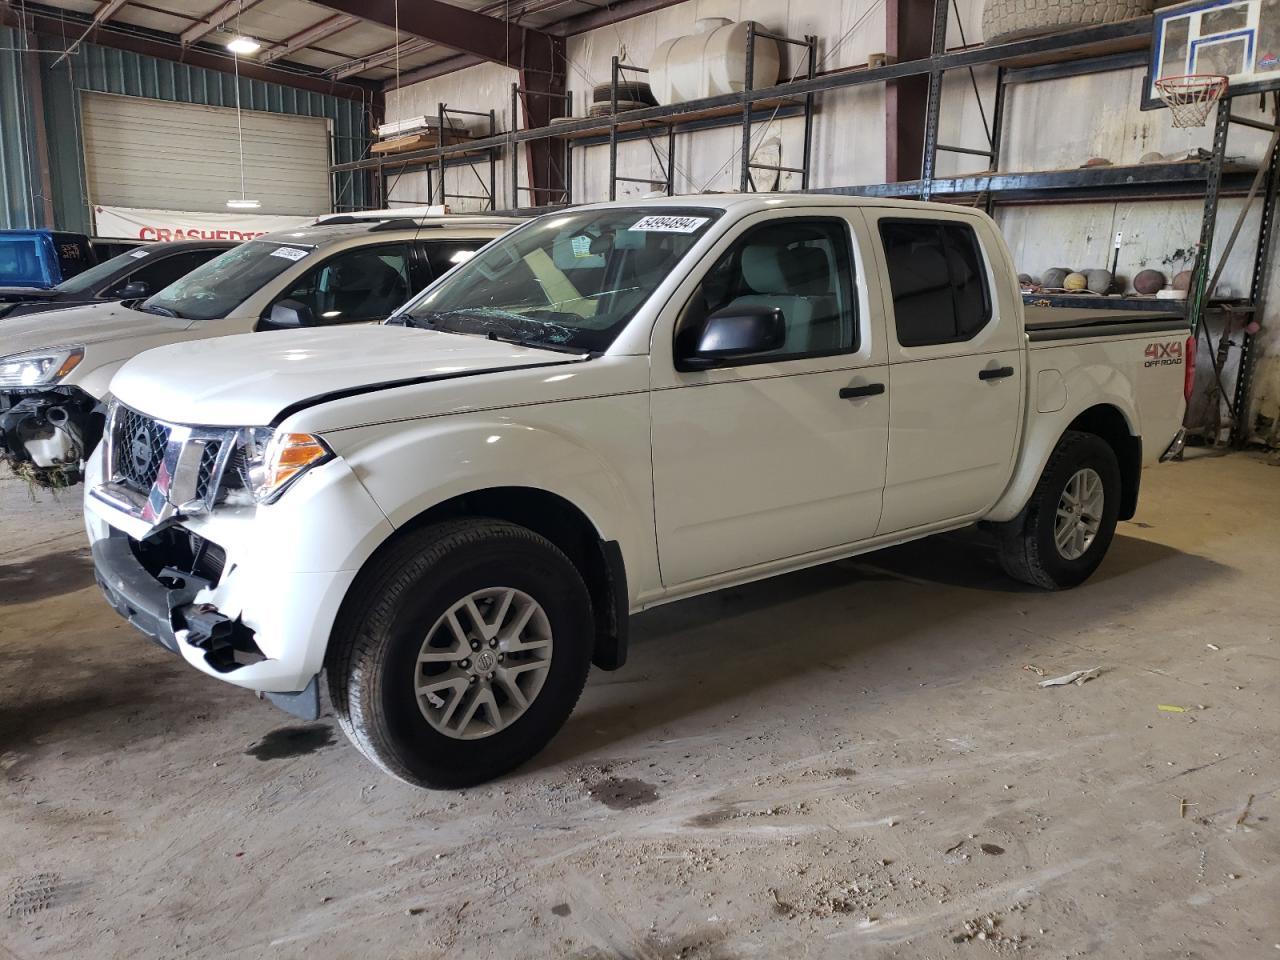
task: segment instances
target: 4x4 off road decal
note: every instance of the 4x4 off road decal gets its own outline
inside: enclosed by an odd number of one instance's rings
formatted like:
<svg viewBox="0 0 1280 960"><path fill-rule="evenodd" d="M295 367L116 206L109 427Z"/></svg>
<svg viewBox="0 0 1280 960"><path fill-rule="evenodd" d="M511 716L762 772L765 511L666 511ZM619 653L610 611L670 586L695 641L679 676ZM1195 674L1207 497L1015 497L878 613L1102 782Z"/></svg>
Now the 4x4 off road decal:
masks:
<svg viewBox="0 0 1280 960"><path fill-rule="evenodd" d="M1144 352L1145 359L1144 367L1149 368L1158 366L1179 365L1183 363L1184 348L1182 342L1167 343L1155 342L1146 345Z"/></svg>

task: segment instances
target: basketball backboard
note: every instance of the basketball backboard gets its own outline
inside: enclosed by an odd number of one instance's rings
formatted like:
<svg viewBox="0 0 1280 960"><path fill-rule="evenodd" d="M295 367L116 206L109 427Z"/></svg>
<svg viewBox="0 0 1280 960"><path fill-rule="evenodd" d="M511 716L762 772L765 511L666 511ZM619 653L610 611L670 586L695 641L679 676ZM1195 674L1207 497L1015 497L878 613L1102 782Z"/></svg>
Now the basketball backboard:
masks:
<svg viewBox="0 0 1280 960"><path fill-rule="evenodd" d="M1165 77L1193 74L1219 74L1229 78L1229 96L1280 89L1280 0L1192 0L1158 9L1154 12L1149 75L1143 97L1143 110L1163 105L1154 82Z"/></svg>

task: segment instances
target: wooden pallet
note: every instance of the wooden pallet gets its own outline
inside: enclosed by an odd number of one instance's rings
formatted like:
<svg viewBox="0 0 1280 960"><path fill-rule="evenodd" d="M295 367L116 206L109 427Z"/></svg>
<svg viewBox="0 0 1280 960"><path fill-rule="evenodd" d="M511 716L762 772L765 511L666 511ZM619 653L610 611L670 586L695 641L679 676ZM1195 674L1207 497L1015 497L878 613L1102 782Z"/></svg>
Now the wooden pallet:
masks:
<svg viewBox="0 0 1280 960"><path fill-rule="evenodd" d="M436 130L426 130L374 142L370 147L370 154L394 154L417 150L433 148L446 144L454 144L466 142L474 138L466 134L450 131L443 139Z"/></svg>

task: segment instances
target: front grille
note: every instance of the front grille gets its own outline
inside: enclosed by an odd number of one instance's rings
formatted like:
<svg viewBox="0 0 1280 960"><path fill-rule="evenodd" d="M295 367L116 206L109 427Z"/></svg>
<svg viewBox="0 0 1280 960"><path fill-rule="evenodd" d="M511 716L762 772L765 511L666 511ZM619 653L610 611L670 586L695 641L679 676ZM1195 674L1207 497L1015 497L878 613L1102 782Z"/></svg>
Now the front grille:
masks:
<svg viewBox="0 0 1280 960"><path fill-rule="evenodd" d="M123 484L143 494L149 493L159 473L171 432L170 427L142 414L121 406L118 415L120 419L113 440L113 473Z"/></svg>
<svg viewBox="0 0 1280 960"><path fill-rule="evenodd" d="M182 464L198 453L194 489L187 487L178 493L183 503L203 502L208 509L216 502L223 455L235 449L233 431L173 426L121 405L117 408L111 440L111 466L115 482L147 497L151 496L171 445L180 445L181 449L174 449L175 461L170 468L179 473ZM173 490L166 482L162 492L168 495Z"/></svg>
<svg viewBox="0 0 1280 960"><path fill-rule="evenodd" d="M204 447L199 466L196 493L196 498L212 503L211 488L215 477L217 461L221 448L221 443L217 441L209 441Z"/></svg>

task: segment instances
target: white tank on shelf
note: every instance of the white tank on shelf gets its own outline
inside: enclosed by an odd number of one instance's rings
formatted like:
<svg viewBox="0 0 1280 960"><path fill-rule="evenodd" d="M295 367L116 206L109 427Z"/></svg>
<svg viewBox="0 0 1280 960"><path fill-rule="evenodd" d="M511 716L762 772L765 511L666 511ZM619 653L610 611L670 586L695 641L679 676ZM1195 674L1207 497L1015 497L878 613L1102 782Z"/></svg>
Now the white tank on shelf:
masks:
<svg viewBox="0 0 1280 960"><path fill-rule="evenodd" d="M752 21L734 22L724 18L704 18L697 21L697 32L666 41L657 48L650 63L649 80L653 94L661 105L743 91L745 86L748 35ZM755 53L752 86L757 89L778 83L779 55L777 42L757 35L755 42Z"/></svg>

